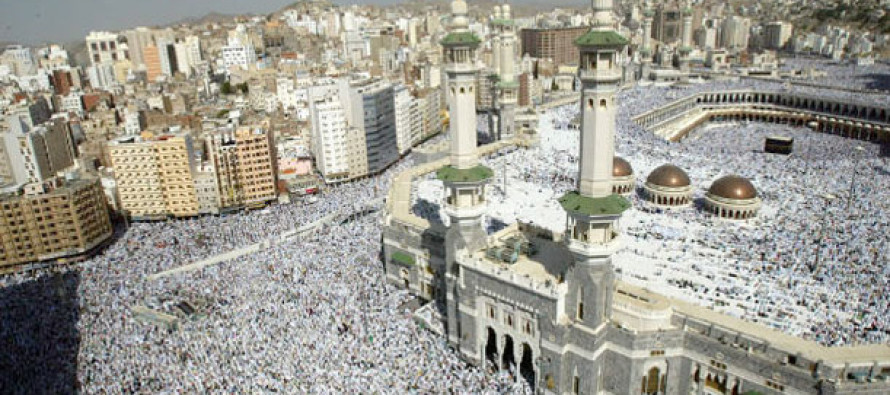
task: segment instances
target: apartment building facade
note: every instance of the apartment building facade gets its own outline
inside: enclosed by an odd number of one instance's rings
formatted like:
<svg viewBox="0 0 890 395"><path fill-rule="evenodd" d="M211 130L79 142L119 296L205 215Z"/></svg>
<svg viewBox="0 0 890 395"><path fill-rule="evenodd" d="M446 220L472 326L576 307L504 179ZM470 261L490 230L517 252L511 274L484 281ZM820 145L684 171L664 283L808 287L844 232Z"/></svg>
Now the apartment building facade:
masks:
<svg viewBox="0 0 890 395"><path fill-rule="evenodd" d="M0 196L0 271L6 271L24 263L54 259L86 253L110 238L113 233L104 192L98 178L56 178L42 183L36 193L24 193L20 190Z"/></svg>
<svg viewBox="0 0 890 395"><path fill-rule="evenodd" d="M533 58L546 59L550 59L557 65L575 65L579 62L577 48L574 44L574 40L588 32L589 27L585 26L578 26L576 27L544 28L521 29L520 33L522 54L527 54Z"/></svg>
<svg viewBox="0 0 890 395"><path fill-rule="evenodd" d="M240 207L248 207L264 204L277 198L276 181L276 170L273 133L262 127L245 126L234 129L230 127L224 127L208 134L205 138L205 145L208 155L208 162L215 172L219 197L218 207L222 210Z"/></svg>
<svg viewBox="0 0 890 395"><path fill-rule="evenodd" d="M199 215L193 175L194 157L191 137L185 134L146 140L135 137L119 139L109 144L108 149L117 182L122 211L135 219L162 219L169 216L184 217Z"/></svg>

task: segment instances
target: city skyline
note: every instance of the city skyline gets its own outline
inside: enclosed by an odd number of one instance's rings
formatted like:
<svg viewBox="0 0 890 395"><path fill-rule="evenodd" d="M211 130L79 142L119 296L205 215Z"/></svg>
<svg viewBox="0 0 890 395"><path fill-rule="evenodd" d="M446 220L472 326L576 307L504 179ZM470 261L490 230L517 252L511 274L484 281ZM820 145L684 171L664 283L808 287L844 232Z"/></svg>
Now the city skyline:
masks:
<svg viewBox="0 0 890 395"><path fill-rule="evenodd" d="M133 0L91 0L83 1L43 0L37 3L8 0L1 0L0 7L4 11L0 16L0 42L11 42L26 45L35 45L48 42L65 43L76 41L91 31L113 31L140 26L170 25L190 18L201 18L212 13L231 15L246 14L268 14L296 2L289 0L256 0L248 2L233 0L195 0L181 1L161 0L165 6L159 7L156 3ZM381 0L359 1L337 0L332 2L340 6L358 4L389 5L406 2L401 0ZM569 5L581 5L587 2L582 0L566 0L558 3ZM101 15L92 11L100 8L104 11ZM514 3L535 3L529 0L513 2Z"/></svg>

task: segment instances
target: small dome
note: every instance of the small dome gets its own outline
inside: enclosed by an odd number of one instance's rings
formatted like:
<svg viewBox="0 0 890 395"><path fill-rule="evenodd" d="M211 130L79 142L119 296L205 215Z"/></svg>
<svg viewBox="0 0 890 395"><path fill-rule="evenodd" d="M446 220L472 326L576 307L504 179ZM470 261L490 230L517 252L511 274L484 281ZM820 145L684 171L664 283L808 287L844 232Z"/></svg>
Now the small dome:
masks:
<svg viewBox="0 0 890 395"><path fill-rule="evenodd" d="M659 186L677 188L690 186L691 182L686 172L678 167L671 164L665 164L652 171L647 178L647 183Z"/></svg>
<svg viewBox="0 0 890 395"><path fill-rule="evenodd" d="M748 179L735 175L729 175L714 181L708 190L709 194L727 199L742 200L753 199L757 197L757 190Z"/></svg>
<svg viewBox="0 0 890 395"><path fill-rule="evenodd" d="M622 158L617 156L613 157L613 177L625 177L630 176L634 173L632 167L629 162Z"/></svg>

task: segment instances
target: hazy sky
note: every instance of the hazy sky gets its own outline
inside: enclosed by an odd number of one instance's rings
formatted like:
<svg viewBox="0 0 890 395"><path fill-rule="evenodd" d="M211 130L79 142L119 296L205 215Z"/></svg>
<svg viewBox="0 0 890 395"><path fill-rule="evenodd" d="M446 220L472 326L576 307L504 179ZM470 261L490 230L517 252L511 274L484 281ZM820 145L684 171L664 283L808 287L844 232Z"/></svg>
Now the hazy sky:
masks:
<svg viewBox="0 0 890 395"><path fill-rule="evenodd" d="M140 25L166 24L190 17L199 17L214 11L222 13L253 13L264 14L274 11L295 0L0 0L0 41L16 41L32 44L46 41L67 42L83 39L90 30L117 30Z"/></svg>
<svg viewBox="0 0 890 395"><path fill-rule="evenodd" d="M164 25L190 17L200 17L212 12L231 14L249 13L266 14L279 9L296 0L0 0L0 42L13 41L28 44L39 44L47 41L65 43L82 40L90 30L105 30L114 31L139 26ZM355 4L360 3L389 4L401 2L403 0L333 0L337 4ZM589 4L589 0L560 0L551 3L566 4ZM510 3L536 3L541 0L511 0Z"/></svg>

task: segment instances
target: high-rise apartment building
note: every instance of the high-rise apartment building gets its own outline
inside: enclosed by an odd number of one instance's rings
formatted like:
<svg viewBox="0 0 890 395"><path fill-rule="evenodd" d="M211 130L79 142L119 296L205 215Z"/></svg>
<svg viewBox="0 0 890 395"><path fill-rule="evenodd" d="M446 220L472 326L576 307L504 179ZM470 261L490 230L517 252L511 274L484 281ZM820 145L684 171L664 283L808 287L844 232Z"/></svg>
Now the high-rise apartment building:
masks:
<svg viewBox="0 0 890 395"><path fill-rule="evenodd" d="M150 44L142 48L142 54L143 60L146 70L146 77L148 81L153 82L164 73L161 57L161 48L154 44Z"/></svg>
<svg viewBox="0 0 890 395"><path fill-rule="evenodd" d="M399 156L396 133L394 103L394 90L391 84L379 79L352 80L342 79L340 83L340 100L343 104L347 125L363 132L366 146L366 154L367 172L371 174L380 172L398 160Z"/></svg>
<svg viewBox="0 0 890 395"><path fill-rule="evenodd" d="M651 34L654 39L663 43L673 43L681 39L682 25L682 14L681 5L677 3L660 3L654 10L654 14Z"/></svg>
<svg viewBox="0 0 890 395"><path fill-rule="evenodd" d="M103 189L97 178L83 178L71 177L67 179L58 178L45 182L37 193L23 193L19 190L0 195L0 271L9 270L12 266L24 263L47 260L86 253L108 239L113 233Z"/></svg>
<svg viewBox="0 0 890 395"><path fill-rule="evenodd" d="M441 132L443 130L444 118L443 114L444 100L443 94L441 89L424 89L415 92L415 99L418 103L421 116L420 137L420 141Z"/></svg>
<svg viewBox="0 0 890 395"><path fill-rule="evenodd" d="M143 52L144 48L153 45L159 40L164 41L173 42L175 35L174 31L170 28L164 29L155 29L144 27L139 27L122 32L121 35L126 38L129 53L132 64L135 68L141 68L145 65L143 57Z"/></svg>
<svg viewBox="0 0 890 395"><path fill-rule="evenodd" d="M397 145L399 154L405 154L420 140L422 119L420 105L419 101L415 100L408 87L400 84L394 88L394 107L396 122L396 129Z"/></svg>
<svg viewBox="0 0 890 395"><path fill-rule="evenodd" d="M119 61L130 59L130 54L126 39L111 32L91 32L86 37L86 43L88 54L93 65L104 63L113 63Z"/></svg>
<svg viewBox="0 0 890 395"><path fill-rule="evenodd" d="M350 178L349 157L347 142L347 125L343 107L337 97L330 97L310 101L310 117L312 128L312 142L317 168L327 182L343 180Z"/></svg>
<svg viewBox="0 0 890 395"><path fill-rule="evenodd" d="M175 58L177 64L176 69L186 77L190 77L194 70L194 68L198 66L202 60L200 41L197 36L189 36L184 39L174 44Z"/></svg>
<svg viewBox="0 0 890 395"><path fill-rule="evenodd" d="M37 71L38 67L38 63L31 48L18 45L10 45L5 48L0 56L0 64L8 66L13 74L20 77L34 75Z"/></svg>
<svg viewBox="0 0 890 395"><path fill-rule="evenodd" d="M263 127L244 127L233 129L228 127L209 133L205 139L209 161L216 174L219 197L219 205L220 209L264 204L277 198L275 159L273 134Z"/></svg>
<svg viewBox="0 0 890 395"><path fill-rule="evenodd" d="M771 49L783 49L790 39L793 33L793 26L791 23L780 21L765 24L764 31L764 47Z"/></svg>
<svg viewBox="0 0 890 395"><path fill-rule="evenodd" d="M263 128L255 127L240 127L234 134L238 157L237 175L239 180L243 204L248 205L254 205L268 202L277 199L276 180L276 157L274 150L273 132Z"/></svg>
<svg viewBox="0 0 890 395"><path fill-rule="evenodd" d="M744 49L748 47L749 33L751 23L749 19L737 16L729 16L723 20L721 31L721 38L720 42L722 47L728 49Z"/></svg>
<svg viewBox="0 0 890 395"><path fill-rule="evenodd" d="M95 89L101 89L105 90L110 89L118 84L118 81L116 77L114 64L110 63L99 63L88 67L87 70L87 76L91 87Z"/></svg>
<svg viewBox="0 0 890 395"><path fill-rule="evenodd" d="M239 25L235 30L229 32L227 44L221 48L221 55L223 64L225 68L236 66L246 70L251 64L256 63L256 54L254 46L246 29L243 25Z"/></svg>
<svg viewBox="0 0 890 395"><path fill-rule="evenodd" d="M520 33L522 54L527 54L532 57L542 59L551 59L556 65L571 64L578 64L578 58L577 50L574 44L574 40L586 33L588 28L584 26L576 27L546 28L521 29Z"/></svg>
<svg viewBox="0 0 890 395"><path fill-rule="evenodd" d="M17 184L24 184L39 183L50 178L72 166L76 156L74 143L67 122L61 119L56 119L31 128L22 118L14 116L9 119L9 130L3 133L3 140L6 156L6 161L11 172L7 177L12 177L8 181Z"/></svg>
<svg viewBox="0 0 890 395"><path fill-rule="evenodd" d="M198 205L193 174L195 159L191 137L185 134L180 135L170 135L144 140L138 137L129 137L116 140L108 144L108 152L117 182L122 210L135 219L160 219L168 216L185 217L198 215Z"/></svg>
<svg viewBox="0 0 890 395"><path fill-rule="evenodd" d="M217 182L217 177L215 169L209 162L205 162L196 167L194 175L196 195L198 203L198 210L200 214L217 214L220 212L219 201L220 197Z"/></svg>

